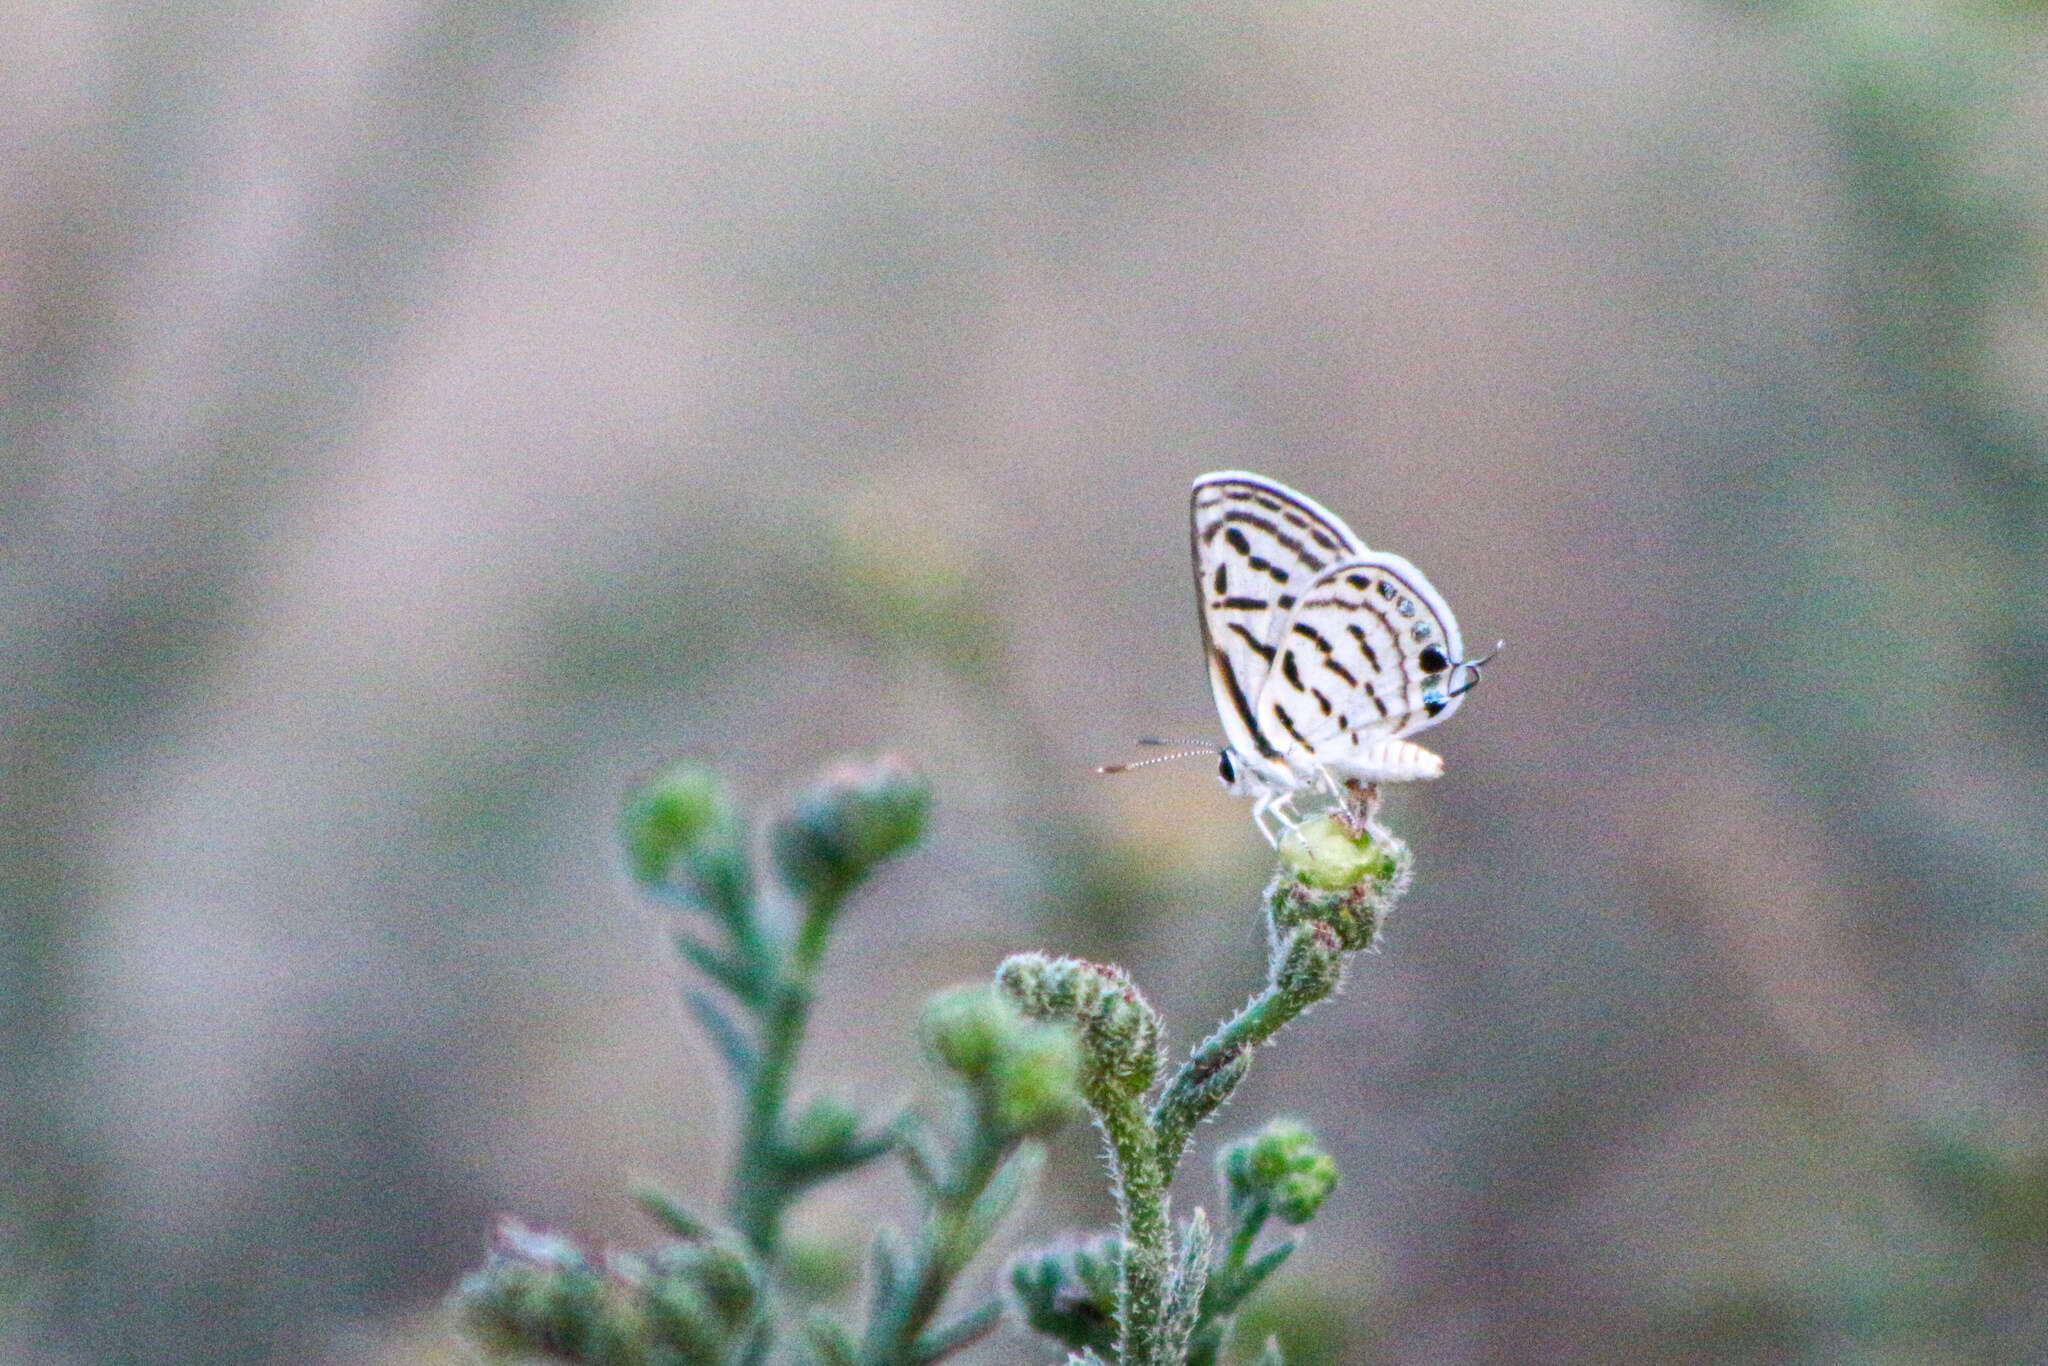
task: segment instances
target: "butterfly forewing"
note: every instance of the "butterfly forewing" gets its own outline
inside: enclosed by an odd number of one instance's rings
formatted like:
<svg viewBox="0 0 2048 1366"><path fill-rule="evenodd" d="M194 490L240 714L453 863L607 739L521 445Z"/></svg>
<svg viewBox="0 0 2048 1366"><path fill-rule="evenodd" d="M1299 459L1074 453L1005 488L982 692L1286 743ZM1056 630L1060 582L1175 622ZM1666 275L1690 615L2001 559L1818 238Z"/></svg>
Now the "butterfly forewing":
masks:
<svg viewBox="0 0 2048 1366"><path fill-rule="evenodd" d="M1195 482L1192 505L1193 562L1207 660L1219 711L1231 748L1262 769L1278 758L1282 747L1259 727L1256 705L1277 662L1277 642L1308 584L1332 566L1365 554L1365 547L1339 518L1298 493L1258 476L1234 471L1209 475Z"/></svg>
<svg viewBox="0 0 2048 1366"><path fill-rule="evenodd" d="M1451 665L1462 656L1455 619L1425 579L1403 558L1379 552L1331 565L1304 586L1275 643L1275 660L1253 710L1258 730L1287 755L1296 771L1313 771L1318 765L1343 770L1345 760L1380 741L1403 736L1436 723L1456 708L1459 699L1448 694Z"/></svg>

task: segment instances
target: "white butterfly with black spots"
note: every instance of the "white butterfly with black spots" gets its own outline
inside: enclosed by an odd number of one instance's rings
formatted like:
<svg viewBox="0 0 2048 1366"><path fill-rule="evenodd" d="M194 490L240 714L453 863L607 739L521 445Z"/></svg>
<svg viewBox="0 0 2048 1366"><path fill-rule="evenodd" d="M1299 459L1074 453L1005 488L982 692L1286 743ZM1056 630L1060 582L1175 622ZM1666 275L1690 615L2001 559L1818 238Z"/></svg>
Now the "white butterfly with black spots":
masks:
<svg viewBox="0 0 2048 1366"><path fill-rule="evenodd" d="M1227 745L1221 749L1220 776L1231 792L1255 797L1254 819L1270 843L1299 820L1291 804L1304 790L1321 789L1340 801L1348 786L1438 778L1444 769L1439 756L1403 738L1448 718L1477 681L1482 660L1465 659L1456 619L1428 579L1402 556L1371 550L1338 518L1311 499L1267 477L1225 470L1195 480L1192 497L1192 552L1205 654Z"/></svg>

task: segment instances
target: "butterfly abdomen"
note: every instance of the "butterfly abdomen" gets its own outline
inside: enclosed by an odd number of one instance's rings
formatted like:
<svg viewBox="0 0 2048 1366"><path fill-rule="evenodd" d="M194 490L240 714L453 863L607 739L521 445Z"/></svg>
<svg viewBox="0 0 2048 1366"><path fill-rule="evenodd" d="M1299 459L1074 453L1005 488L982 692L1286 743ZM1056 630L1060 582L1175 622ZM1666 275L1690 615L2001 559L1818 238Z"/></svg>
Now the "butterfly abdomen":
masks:
<svg viewBox="0 0 2048 1366"><path fill-rule="evenodd" d="M1326 765L1338 777L1366 783L1422 781L1441 777L1444 761L1437 755L1407 740L1387 739L1365 745L1354 752L1342 755Z"/></svg>

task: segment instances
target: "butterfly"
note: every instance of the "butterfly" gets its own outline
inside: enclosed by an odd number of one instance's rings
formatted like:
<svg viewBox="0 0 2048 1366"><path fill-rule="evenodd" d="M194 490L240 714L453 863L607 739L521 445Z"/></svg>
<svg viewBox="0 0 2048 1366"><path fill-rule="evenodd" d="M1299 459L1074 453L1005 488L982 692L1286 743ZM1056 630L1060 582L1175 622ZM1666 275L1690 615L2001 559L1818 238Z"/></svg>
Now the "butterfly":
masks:
<svg viewBox="0 0 2048 1366"><path fill-rule="evenodd" d="M1299 821L1292 802L1304 792L1319 789L1342 803L1349 788L1440 777L1443 760L1405 737L1447 719L1477 683L1481 666L1493 656L1467 660L1454 614L1426 577L1402 556L1370 550L1339 518L1303 494L1255 473L1222 470L1195 480L1191 505L1192 555L1204 651L1226 743L1219 749L1219 775L1230 792L1255 797L1254 819L1271 844Z"/></svg>

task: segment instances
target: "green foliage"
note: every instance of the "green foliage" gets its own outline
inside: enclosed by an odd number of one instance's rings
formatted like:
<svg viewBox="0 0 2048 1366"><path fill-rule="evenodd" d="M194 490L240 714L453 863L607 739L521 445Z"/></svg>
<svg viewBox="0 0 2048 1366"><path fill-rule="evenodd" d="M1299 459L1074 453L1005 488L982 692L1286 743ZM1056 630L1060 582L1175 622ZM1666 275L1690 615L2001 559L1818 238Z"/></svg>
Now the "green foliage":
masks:
<svg viewBox="0 0 2048 1366"><path fill-rule="evenodd" d="M1369 819L1346 810L1308 823L1283 842L1281 865L1267 891L1268 985L1196 1048L1153 1099L1150 1095L1163 1028L1157 1014L1119 968L1035 954L1016 955L998 969L997 984L1028 1016L1074 1025L1083 1055L1083 1089L1105 1141L1123 1222L1116 1236L1081 1249L1059 1248L1030 1255L1012 1266L1011 1286L1026 1322L1070 1348L1126 1366L1178 1366L1215 1361L1239 1305L1293 1252L1288 1241L1254 1258L1253 1244L1272 1213L1296 1225L1310 1220L1337 1182L1336 1165L1299 1124L1278 1123L1227 1150L1223 1160L1228 1224L1220 1263L1205 1212L1198 1209L1176 1234L1167 1213L1167 1193L1193 1131L1233 1093L1259 1046L1338 987L1348 954L1370 946L1379 924L1408 885L1411 863L1407 847ZM1116 1270L1113 1339L1105 1333L1103 1278L1112 1262Z"/></svg>
<svg viewBox="0 0 2048 1366"><path fill-rule="evenodd" d="M1067 1029L1032 1021L985 985L935 997L921 1023L926 1048L964 1093L957 1121L933 1128L913 1114L877 1122L843 1099L823 1095L792 1106L788 1092L827 938L849 894L879 863L916 845L929 817L929 784L904 760L888 758L833 766L771 825L767 840L782 898L760 897L743 821L723 780L702 767L680 763L652 777L627 800L620 827L628 866L639 885L686 910L674 944L720 991L691 991L686 999L742 1097L743 1121L724 1220L703 1219L660 1191L641 1191L639 1203L672 1239L646 1252L592 1256L567 1239L506 1221L484 1266L463 1280L451 1301L476 1344L493 1356L540 1355L597 1366L672 1366L756 1363L793 1352L848 1366L927 1366L985 1336L1000 1321L1001 1301L991 1295L948 1317L943 1311L951 1286L1013 1208L1041 1158L1034 1141L1077 1112L1080 1052ZM910 1239L884 1227L875 1235L867 1322L859 1333L820 1310L798 1308L827 1282L806 1249L785 1249L784 1215L812 1187L896 1151L914 1175L923 1208Z"/></svg>
<svg viewBox="0 0 2048 1366"><path fill-rule="evenodd" d="M1042 1249L1017 1259L1010 1269L1010 1286L1026 1325L1071 1349L1107 1353L1114 1352L1123 1245L1119 1236L1105 1235L1088 1242Z"/></svg>
<svg viewBox="0 0 2048 1366"><path fill-rule="evenodd" d="M638 1200L670 1239L644 1252L591 1255L567 1239L506 1220L484 1265L462 1281L451 1301L474 1341L490 1355L538 1354L594 1366L755 1365L783 1357L835 1366L927 1366L987 1336L1001 1320L1004 1301L990 1294L948 1313L950 1290L1017 1204L1043 1159L1036 1142L1088 1107L1106 1139L1123 1222L1117 1233L1024 1256L1009 1271L1010 1292L1026 1323L1072 1351L1079 1366L1213 1366L1243 1302L1292 1254L1293 1241L1255 1247L1270 1218L1295 1226L1310 1221L1336 1184L1336 1166L1303 1125L1281 1120L1227 1148L1219 1161L1226 1220L1216 1231L1201 1208L1175 1226L1166 1195L1193 1129L1232 1094L1260 1044L1337 988L1348 953L1367 946L1409 877L1407 849L1380 828L1343 818L1313 823L1291 839L1266 897L1268 983L1161 1084L1163 1022L1120 967L1027 953L1004 962L994 984L941 991L922 1010L916 1033L929 1060L952 1079L961 1103L940 1123L910 1112L880 1122L834 1095L791 1104L790 1084L827 938L848 896L880 862L915 845L929 816L929 786L906 762L888 758L833 767L770 826L766 841L781 897L760 897L743 820L718 776L688 764L654 776L625 803L621 838L636 882L687 911L675 946L717 989L687 996L744 1102L732 1184L721 1219L704 1218L655 1189ZM856 1328L826 1310L844 1261L819 1274L810 1251L787 1245L784 1215L807 1191L892 1151L903 1160L921 1207L909 1233L879 1227L869 1250L865 1320ZM1271 1342L1259 1361L1280 1366Z"/></svg>
<svg viewBox="0 0 2048 1366"><path fill-rule="evenodd" d="M667 1363L722 1363L740 1360L760 1336L761 1272L748 1250L727 1237L671 1243L646 1256L615 1256L598 1265L567 1241L506 1220L486 1264L464 1280L455 1295L467 1326L485 1350L502 1355L538 1352L598 1366L663 1366Z"/></svg>

